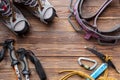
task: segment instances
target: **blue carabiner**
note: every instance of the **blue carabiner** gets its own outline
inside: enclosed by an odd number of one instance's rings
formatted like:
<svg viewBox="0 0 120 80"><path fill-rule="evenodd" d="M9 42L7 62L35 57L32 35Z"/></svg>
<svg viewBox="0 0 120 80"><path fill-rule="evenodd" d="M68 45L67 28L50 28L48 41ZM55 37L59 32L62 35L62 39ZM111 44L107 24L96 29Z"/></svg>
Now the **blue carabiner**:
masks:
<svg viewBox="0 0 120 80"><path fill-rule="evenodd" d="M96 78L97 78L108 68L108 64L106 63L102 63L102 65L91 74L91 77L95 79L96 80ZM89 80L91 79L87 79L85 80Z"/></svg>

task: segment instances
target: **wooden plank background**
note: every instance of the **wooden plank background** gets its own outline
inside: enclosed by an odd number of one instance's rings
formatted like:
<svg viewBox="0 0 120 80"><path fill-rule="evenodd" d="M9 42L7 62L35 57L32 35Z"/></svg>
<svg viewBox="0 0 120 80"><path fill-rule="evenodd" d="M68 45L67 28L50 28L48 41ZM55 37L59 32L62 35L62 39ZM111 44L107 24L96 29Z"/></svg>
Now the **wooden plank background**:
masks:
<svg viewBox="0 0 120 80"><path fill-rule="evenodd" d="M69 14L70 13L68 9L69 0L49 0L55 7L56 10L59 17L54 19L53 23L49 25L44 24L39 21L40 20L30 14L25 10L23 9L22 11L24 15L29 21L31 25L30 29L30 33L23 38L21 38L17 37L13 34L1 23L0 24L0 42L3 42L5 39L12 38L16 40L16 44L15 45L16 49L23 47L24 48L32 50L34 52L41 62L44 68L47 75L48 80L58 80L63 76L66 74L58 74L59 71L64 70L78 70L83 71L89 74L93 72L92 71L88 71L84 69L78 65L77 60L80 57L89 57L89 58L97 60L99 62L99 66L102 62L97 57L84 49L84 46L96 47L99 51L109 55L113 57L113 61L116 66L116 67L120 69L120 63L119 65L120 59L120 42L118 42L118 44L114 46L102 46L98 45L97 40L93 39L92 39L88 41L83 38L84 37L84 33L82 34L76 33L68 22L67 17ZM105 29L115 25L116 24L120 24L120 5L119 0L113 0L108 9L103 13L99 19L98 24L100 29ZM10 65L10 59L7 54L5 57L5 58L0 64L0 80L15 80L15 75ZM95 10L99 8L99 6L106 0L86 0L86 2L84 6L85 10L87 10L88 15L92 14ZM29 62L29 65L31 72L30 80L39 80L38 74L37 76L35 70L34 65ZM120 74L116 73L114 69L110 68L109 69L109 76L117 78L119 80L120 76ZM77 76L75 76L68 80L77 80L81 79ZM93 10L92 13L91 13L88 11ZM73 17L73 20L76 24L76 22ZM20 65L19 65L20 67L22 66Z"/></svg>

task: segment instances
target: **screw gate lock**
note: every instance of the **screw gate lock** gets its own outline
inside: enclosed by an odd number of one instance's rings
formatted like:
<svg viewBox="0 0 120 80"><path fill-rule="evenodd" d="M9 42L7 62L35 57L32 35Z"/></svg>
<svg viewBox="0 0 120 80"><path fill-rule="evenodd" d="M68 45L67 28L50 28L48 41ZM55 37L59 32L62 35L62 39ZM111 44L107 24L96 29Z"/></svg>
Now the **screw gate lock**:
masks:
<svg viewBox="0 0 120 80"><path fill-rule="evenodd" d="M78 64L88 70L93 70L97 65L97 61L95 60L90 59L90 58L89 58L82 57L78 58ZM82 60L88 61L93 63L95 64L91 67L90 67L87 65L81 63L81 59Z"/></svg>

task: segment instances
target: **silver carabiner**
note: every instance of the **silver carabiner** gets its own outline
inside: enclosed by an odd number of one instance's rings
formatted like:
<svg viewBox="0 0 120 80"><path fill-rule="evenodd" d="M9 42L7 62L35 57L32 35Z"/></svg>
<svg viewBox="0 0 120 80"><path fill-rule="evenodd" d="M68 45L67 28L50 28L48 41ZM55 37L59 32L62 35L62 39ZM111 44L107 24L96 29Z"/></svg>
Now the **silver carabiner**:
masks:
<svg viewBox="0 0 120 80"><path fill-rule="evenodd" d="M79 57L78 60L78 64L88 70L94 70L92 69L96 68L97 64L97 61L92 59L83 57ZM81 60L90 61L88 62L93 62L95 64L91 67L89 66L81 63Z"/></svg>

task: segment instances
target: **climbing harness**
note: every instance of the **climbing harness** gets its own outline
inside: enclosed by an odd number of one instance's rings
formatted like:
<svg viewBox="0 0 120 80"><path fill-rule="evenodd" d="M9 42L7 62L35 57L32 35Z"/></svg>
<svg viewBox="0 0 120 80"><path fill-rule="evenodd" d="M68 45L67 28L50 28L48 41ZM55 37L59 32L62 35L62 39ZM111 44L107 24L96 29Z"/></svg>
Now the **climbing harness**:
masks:
<svg viewBox="0 0 120 80"><path fill-rule="evenodd" d="M56 10L54 8L49 2L48 0L13 0L15 4L19 4L23 5L35 16L39 18L40 18L41 21L47 24L47 23L51 22L54 18L54 17L58 15L56 15Z"/></svg>
<svg viewBox="0 0 120 80"><path fill-rule="evenodd" d="M46 80L47 78L44 70L40 62L36 57L33 52L29 50L25 50L24 48L21 48L16 51L19 55L22 55L20 57L22 61L22 65L23 67L22 71L23 75L26 75L26 80L27 80L27 78L29 75L30 74L28 68L27 62L25 58L29 58L31 62L35 65L36 70L40 78L40 80Z"/></svg>
<svg viewBox="0 0 120 80"><path fill-rule="evenodd" d="M27 32L28 32L30 24L29 26L29 23L19 10L19 9L14 6L12 2L13 1L7 0L1 0L0 5L0 10L1 8L0 13L0 15L2 23L8 27L6 28L8 28L14 33L17 35L22 35L26 33Z"/></svg>
<svg viewBox="0 0 120 80"><path fill-rule="evenodd" d="M116 44L117 42L120 38L119 34L118 34L120 27L120 25L116 25L113 29L105 31L102 31L98 29L97 20L98 18L106 8L112 1L113 0L106 0L96 13L92 16L87 18L84 18L82 15L82 7L85 0L77 0L73 8L72 6L73 0L69 0L71 1L70 4L69 8L71 13L68 18L68 20L72 26L75 30L75 31L80 32L83 30L84 30L86 34L85 39L89 40L91 37L97 38L99 44L103 45L107 45ZM77 21L80 25L82 27L76 27L75 24L72 23L71 19L72 15L74 15ZM89 21L91 20L94 20L93 25L88 22Z"/></svg>
<svg viewBox="0 0 120 80"><path fill-rule="evenodd" d="M78 60L79 65L83 67L88 70L94 70L92 69L96 68L97 64L97 61L92 59L83 57L79 57ZM81 60L88 61L93 63L95 64L91 67L90 67L87 65L81 63Z"/></svg>

